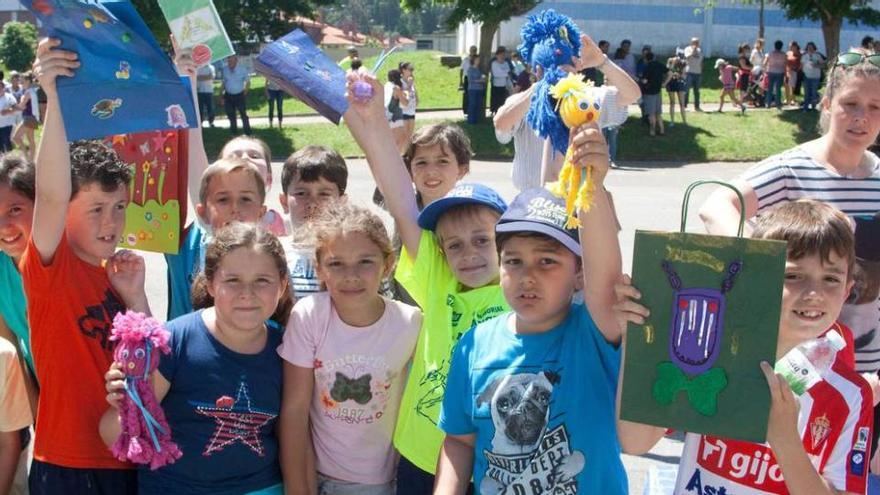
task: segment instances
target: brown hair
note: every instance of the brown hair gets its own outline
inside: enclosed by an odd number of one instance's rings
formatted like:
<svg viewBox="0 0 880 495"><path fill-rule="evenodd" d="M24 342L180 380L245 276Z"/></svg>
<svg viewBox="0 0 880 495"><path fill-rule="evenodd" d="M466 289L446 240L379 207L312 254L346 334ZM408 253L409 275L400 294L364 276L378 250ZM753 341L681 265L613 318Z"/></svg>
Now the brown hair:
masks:
<svg viewBox="0 0 880 495"><path fill-rule="evenodd" d="M314 219L310 226L313 234L316 248L316 258L320 264L322 249L335 236L350 233L362 233L378 246L383 255L383 259L393 262L394 252L391 240L383 221L373 212L365 208L353 205L346 200L339 200L329 205Z"/></svg>
<svg viewBox="0 0 880 495"><path fill-rule="evenodd" d="M272 166L271 168L272 158L271 151L267 144L262 140L256 137L245 135L240 135L228 141L224 146L218 159L221 159L225 157L227 153L227 148L240 141L255 143L261 148L265 162L267 166L269 181L272 181Z"/></svg>
<svg viewBox="0 0 880 495"><path fill-rule="evenodd" d="M265 202L266 194L266 188L264 179L257 167L251 163L242 158L234 157L220 159L205 169L201 178L199 192L199 199L200 203L205 204L208 196L210 184L213 178L220 175L224 175L243 170L253 177L256 182L261 204Z"/></svg>
<svg viewBox="0 0 880 495"><path fill-rule="evenodd" d="M850 219L839 210L823 202L807 199L802 199L792 202L784 203L758 218L752 237L759 239L782 240L788 243L787 259L797 260L807 256L818 255L823 262L829 262L832 251L847 260L847 280L852 279L854 273L855 251L855 241L853 229Z"/></svg>
<svg viewBox="0 0 880 495"><path fill-rule="evenodd" d="M488 213L494 216L492 232L494 233L494 225L501 215L498 211L486 205L474 203L466 203L453 206L439 215L434 231L436 234L442 222L468 219L476 221L481 221L481 215ZM437 234L438 239L441 237Z"/></svg>
<svg viewBox="0 0 880 495"><path fill-rule="evenodd" d="M417 148L421 146L427 147L440 144L444 151L449 151L454 155L459 167L469 173L469 164L473 153L470 140L461 127L453 124L433 124L418 129L412 137L403 157L406 166L409 171Z"/></svg>
<svg viewBox="0 0 880 495"><path fill-rule="evenodd" d="M340 195L344 194L347 186L348 172L344 158L337 152L329 147L317 145L309 145L297 151L288 157L283 166L281 176L282 192L286 195L291 184L296 179L302 182L314 182L323 178L336 185Z"/></svg>
<svg viewBox="0 0 880 495"><path fill-rule="evenodd" d="M880 85L880 69L866 59L854 65L846 66L837 64L832 68L827 78L827 83L823 100L827 100L829 104L833 101L836 96L851 79L860 77L874 79ZM830 125L830 113L823 104L819 122L819 127L822 134L828 133ZM867 56L861 49L855 49L850 51L862 53Z"/></svg>
<svg viewBox="0 0 880 495"><path fill-rule="evenodd" d="M121 187L128 187L132 174L132 168L121 161L114 150L100 141L94 140L81 140L71 143L69 152L71 180L71 200L83 187L94 183L98 184L103 192L112 192Z"/></svg>
<svg viewBox="0 0 880 495"><path fill-rule="evenodd" d="M273 260L278 271L280 279L284 284L285 289L271 318L283 327L287 322L293 303L290 286L287 282L289 277L286 259L282 245L276 237L258 225L234 222L229 225L217 231L205 251L204 269L200 272L193 283L191 294L192 303L195 310L214 306L214 301L207 289L209 282L213 280L224 256L236 249L241 248L250 249L270 256Z"/></svg>
<svg viewBox="0 0 880 495"><path fill-rule="evenodd" d="M35 200L35 168L33 163L26 160L24 156L17 152L10 152L0 156L0 184L6 185L14 191L19 193L33 201Z"/></svg>

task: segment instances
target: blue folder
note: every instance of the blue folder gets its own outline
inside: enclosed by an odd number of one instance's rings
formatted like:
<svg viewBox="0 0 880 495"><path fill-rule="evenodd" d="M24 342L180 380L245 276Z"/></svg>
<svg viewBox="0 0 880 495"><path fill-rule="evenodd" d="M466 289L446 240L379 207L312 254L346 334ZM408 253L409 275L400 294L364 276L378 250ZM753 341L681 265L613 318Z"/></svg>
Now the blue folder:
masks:
<svg viewBox="0 0 880 495"><path fill-rule="evenodd" d="M345 96L346 90L346 74L334 61L329 58L316 46L305 32L297 29L266 46L254 62L255 70L277 84L288 93L297 98L337 125L348 107L348 102Z"/></svg>
<svg viewBox="0 0 880 495"><path fill-rule="evenodd" d="M100 138L111 135L154 130L195 127L198 123L189 85L178 74L172 62L156 41L146 25L128 0L22 0L23 5L33 13L41 23L47 35L61 40L60 48L77 52L81 65L73 77L58 77L57 86L68 140Z"/></svg>

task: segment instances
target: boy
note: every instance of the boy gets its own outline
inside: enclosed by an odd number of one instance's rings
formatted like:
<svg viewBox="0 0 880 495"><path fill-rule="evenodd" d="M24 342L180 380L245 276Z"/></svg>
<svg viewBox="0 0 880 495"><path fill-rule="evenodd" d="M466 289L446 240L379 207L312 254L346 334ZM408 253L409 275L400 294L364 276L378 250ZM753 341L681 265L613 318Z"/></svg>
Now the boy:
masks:
<svg viewBox="0 0 880 495"><path fill-rule="evenodd" d="M315 250L310 238L308 225L311 219L317 216L326 205L343 197L347 186L348 171L343 157L334 150L324 146L309 145L299 150L287 159L283 167L281 177L282 189L279 198L284 213L289 215L292 236L281 240L284 247L289 269L291 289L297 299L321 291L322 287L315 270Z"/></svg>
<svg viewBox="0 0 880 495"><path fill-rule="evenodd" d="M36 423L34 458L30 474L31 494L54 494L135 493L136 476L130 465L119 462L105 446L96 433L100 417L106 408L103 376L113 360L110 333L113 316L126 308L150 314L144 290L144 260L130 252L114 253L124 227L131 170L110 149L98 142L75 142L69 150L55 83L57 76L71 76L79 64L76 53L54 49L61 42L43 38L38 47L35 71L47 96L47 115L36 161L36 191L32 236L20 262L26 298L33 357L41 388Z"/></svg>
<svg viewBox="0 0 880 495"><path fill-rule="evenodd" d="M817 495L822 494L865 493L868 473L867 462L871 448L872 394L868 384L845 362L840 352L829 374L799 397L795 397L788 384L766 363L761 364L770 388L771 402L766 445L687 433L675 493L704 495L711 487L716 493L757 494L784 493ZM853 285L854 239L850 222L844 214L827 204L811 200L801 200L781 205L759 217L752 237L788 241L788 246L777 349L777 360L799 345L824 334L834 323ZM638 450L647 451L664 433L664 429L621 421L619 427L621 437L640 438L645 442ZM625 301L621 316L638 324L643 324L647 309L631 301ZM632 286L618 287L625 298L638 299L638 293Z"/></svg>
<svg viewBox="0 0 880 495"><path fill-rule="evenodd" d="M452 350L457 339L475 324L489 319L507 309L498 282L498 259L494 247L494 224L507 206L495 191L478 184L460 184L442 198L431 203L419 214L411 180L384 119L382 88L372 77L367 77L374 89L374 98L367 104L354 102L345 117L349 129L363 150L388 208L395 220L403 247L395 277L423 310L424 324L418 341L395 432L395 446L403 455L398 470L399 493L431 493L437 457L443 435L436 427Z"/></svg>
<svg viewBox="0 0 880 495"><path fill-rule="evenodd" d="M614 300L613 282L619 274L621 261L614 217L607 194L597 194L590 211L577 214L582 224L579 244L577 230L563 228L567 219L564 200L541 188L527 190L516 197L496 225L496 244L501 260L500 285L512 311L475 327L461 339L453 354L439 425L446 434L438 464L435 494L463 494L472 476L478 493L576 493L627 494L627 482L615 428L615 403L620 354L618 347L621 337L612 308ZM601 188L610 163L607 147L598 128L582 131L592 149L590 159L597 188ZM584 304L571 300L578 289L584 289Z"/></svg>

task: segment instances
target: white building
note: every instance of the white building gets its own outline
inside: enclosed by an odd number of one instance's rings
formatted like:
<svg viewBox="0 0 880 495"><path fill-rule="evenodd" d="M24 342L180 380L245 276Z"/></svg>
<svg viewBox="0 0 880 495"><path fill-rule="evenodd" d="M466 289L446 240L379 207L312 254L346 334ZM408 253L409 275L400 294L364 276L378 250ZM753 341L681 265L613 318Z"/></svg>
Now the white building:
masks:
<svg viewBox="0 0 880 495"><path fill-rule="evenodd" d="M731 56L736 55L738 44L747 42L752 45L758 33L758 6L741 4L731 0L716 0L716 8L700 10L697 0L544 0L533 12L551 8L570 17L597 42L601 39L609 40L613 50L623 38L632 40L632 51L637 54L643 44L651 44L655 53L666 54L674 52L675 48L686 46L691 37L700 37L705 54ZM774 41L778 39L784 41L786 49L790 40L798 41L802 48L808 40L815 42L821 52L825 51L822 32L819 22L788 20L778 6L767 0L764 16L766 46L771 49ZM503 23L492 45L515 47L520 43L520 28L527 21L526 16L520 16ZM840 43L841 49L859 45L863 35L880 36L880 29L844 23ZM465 53L470 45L479 45L479 25L468 21L460 25L458 32L458 52ZM880 0L871 0L872 8L880 9Z"/></svg>
<svg viewBox="0 0 880 495"><path fill-rule="evenodd" d="M0 0L0 29L6 22L13 21L20 21L35 22L34 16L22 6L18 0Z"/></svg>

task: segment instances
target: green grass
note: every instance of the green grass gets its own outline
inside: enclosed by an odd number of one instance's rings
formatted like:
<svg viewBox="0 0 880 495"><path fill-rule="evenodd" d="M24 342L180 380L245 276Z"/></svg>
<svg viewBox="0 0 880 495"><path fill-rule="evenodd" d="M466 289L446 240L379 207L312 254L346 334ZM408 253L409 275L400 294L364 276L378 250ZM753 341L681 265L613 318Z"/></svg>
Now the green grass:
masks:
<svg viewBox="0 0 880 495"><path fill-rule="evenodd" d="M797 110L776 111L748 112L744 117L733 111L723 113L689 113L687 126L680 123L666 129L666 136L650 137L647 130L635 116L620 130L618 161L649 160L672 161L752 161L762 159L817 136L816 125L819 113L803 113ZM296 149L311 144L319 144L332 147L345 156L363 156L361 151L343 126L322 123L287 126L283 129L271 128L254 128L255 134L268 143L276 160L282 160ZM449 121L460 125L470 137L477 159L510 159L513 155L513 145L499 145L489 119L478 125L470 125L461 120ZM204 129L206 147L209 157L215 157L229 137L228 129ZM439 120L418 121L417 127L441 121Z"/></svg>

